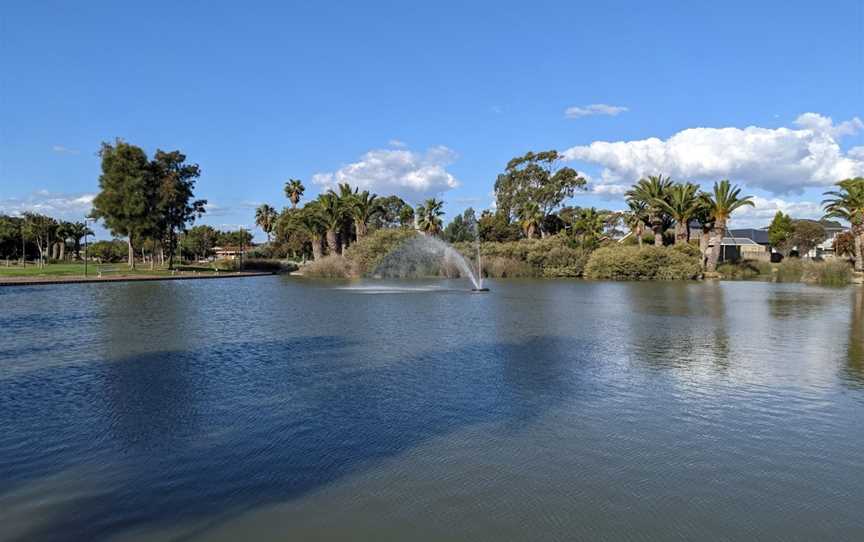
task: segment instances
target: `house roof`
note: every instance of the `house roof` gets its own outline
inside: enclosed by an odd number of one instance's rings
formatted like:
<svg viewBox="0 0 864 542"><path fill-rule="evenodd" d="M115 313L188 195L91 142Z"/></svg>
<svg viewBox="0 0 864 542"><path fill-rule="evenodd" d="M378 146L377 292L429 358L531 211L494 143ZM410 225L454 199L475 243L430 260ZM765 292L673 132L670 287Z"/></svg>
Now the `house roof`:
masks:
<svg viewBox="0 0 864 542"><path fill-rule="evenodd" d="M721 245L730 246L755 245L761 245L752 239L745 237L724 237L722 240Z"/></svg>
<svg viewBox="0 0 864 542"><path fill-rule="evenodd" d="M730 237L738 239L739 238L747 239L752 241L756 244L767 245L769 242L768 231L764 229L746 228L744 229L732 229L728 231ZM743 242L738 244L744 244Z"/></svg>

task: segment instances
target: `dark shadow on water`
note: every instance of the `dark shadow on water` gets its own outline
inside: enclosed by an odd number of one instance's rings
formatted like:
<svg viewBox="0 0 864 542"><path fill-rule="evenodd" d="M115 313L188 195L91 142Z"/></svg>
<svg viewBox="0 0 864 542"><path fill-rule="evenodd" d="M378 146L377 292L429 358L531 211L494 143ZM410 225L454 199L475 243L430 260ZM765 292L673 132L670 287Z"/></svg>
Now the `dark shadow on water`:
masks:
<svg viewBox="0 0 864 542"><path fill-rule="evenodd" d="M289 500L438 437L478 423L496 422L505 427L522 425L565 400L578 398L580 371L573 366L597 356L579 341L539 336L521 343L477 344L383 363L371 352L337 337L308 337L277 342L217 344L202 350L158 352L112 360L98 359L76 365L28 372L5 381L0 399L0 471L0 496L80 466L99 464L107 479L89 480L99 490L75 498L69 505L38 518L38 524L20 540L103 540L134 528L156 528L215 517L220 522L258 506ZM32 453L15 454L11 450L22 443L37 447Z"/></svg>
<svg viewBox="0 0 864 542"><path fill-rule="evenodd" d="M847 363L845 369L845 381L858 389L864 387L864 288L860 287L856 287L851 295L851 310L849 335L847 349Z"/></svg>

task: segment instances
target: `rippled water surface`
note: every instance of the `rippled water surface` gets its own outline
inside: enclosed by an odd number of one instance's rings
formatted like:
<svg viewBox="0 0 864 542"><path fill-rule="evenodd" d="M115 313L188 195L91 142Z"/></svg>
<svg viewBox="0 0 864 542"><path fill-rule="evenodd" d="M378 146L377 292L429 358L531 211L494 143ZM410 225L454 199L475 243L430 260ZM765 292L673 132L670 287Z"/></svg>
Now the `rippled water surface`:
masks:
<svg viewBox="0 0 864 542"><path fill-rule="evenodd" d="M864 294L860 288L834 289L767 283L628 284L557 281L492 282L490 294L469 294L465 282L333 283L269 277L230 280L0 288L0 540L671 540L863 540L864 534Z"/></svg>

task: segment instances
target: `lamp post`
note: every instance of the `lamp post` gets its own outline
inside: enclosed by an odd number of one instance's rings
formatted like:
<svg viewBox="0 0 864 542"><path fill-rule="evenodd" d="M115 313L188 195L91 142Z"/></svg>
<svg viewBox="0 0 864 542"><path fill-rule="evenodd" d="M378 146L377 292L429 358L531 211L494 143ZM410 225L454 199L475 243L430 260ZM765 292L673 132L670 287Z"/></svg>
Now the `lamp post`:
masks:
<svg viewBox="0 0 864 542"><path fill-rule="evenodd" d="M93 221L85 216L84 222L85 226L84 239L84 249L85 247L84 256L84 277L87 278L88 274L88 223Z"/></svg>

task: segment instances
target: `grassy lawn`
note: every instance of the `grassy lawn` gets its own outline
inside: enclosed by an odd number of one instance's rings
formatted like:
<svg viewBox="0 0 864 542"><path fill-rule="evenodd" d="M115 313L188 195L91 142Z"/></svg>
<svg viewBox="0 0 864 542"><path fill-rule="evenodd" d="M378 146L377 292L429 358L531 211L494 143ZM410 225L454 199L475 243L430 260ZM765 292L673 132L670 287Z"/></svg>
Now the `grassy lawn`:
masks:
<svg viewBox="0 0 864 542"><path fill-rule="evenodd" d="M25 267L0 265L0 278L7 277L72 276L84 277L84 263L64 263L62 264L48 264L43 268L29 264ZM109 273L105 272L105 276L128 275L143 275L158 276L170 275L172 271L162 268L150 269L149 265L140 265L134 270L128 269L125 263L99 265L88 263L88 276L97 277L97 268L114 269ZM198 266L176 266L178 273L186 274L195 272L202 273L214 273L212 267Z"/></svg>

